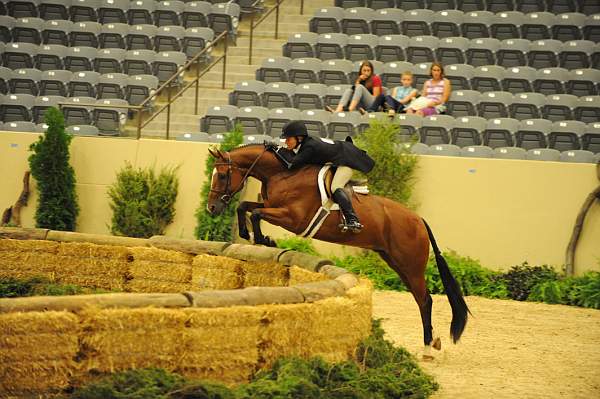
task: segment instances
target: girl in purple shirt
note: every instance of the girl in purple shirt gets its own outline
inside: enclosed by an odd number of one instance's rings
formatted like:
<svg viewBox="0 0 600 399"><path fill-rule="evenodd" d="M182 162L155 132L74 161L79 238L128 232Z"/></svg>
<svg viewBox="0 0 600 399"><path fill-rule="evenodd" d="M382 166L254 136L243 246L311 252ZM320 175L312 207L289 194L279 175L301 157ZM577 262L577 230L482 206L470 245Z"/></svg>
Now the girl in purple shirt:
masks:
<svg viewBox="0 0 600 399"><path fill-rule="evenodd" d="M427 80L424 84L421 97L428 99L429 101L426 107L418 109L414 109L409 106L405 112L410 114L414 113L421 116L428 116L438 114L445 111L445 104L449 98L451 90L451 84L449 80L444 77L444 72L443 67L439 62L434 62L431 66L430 71L431 79Z"/></svg>

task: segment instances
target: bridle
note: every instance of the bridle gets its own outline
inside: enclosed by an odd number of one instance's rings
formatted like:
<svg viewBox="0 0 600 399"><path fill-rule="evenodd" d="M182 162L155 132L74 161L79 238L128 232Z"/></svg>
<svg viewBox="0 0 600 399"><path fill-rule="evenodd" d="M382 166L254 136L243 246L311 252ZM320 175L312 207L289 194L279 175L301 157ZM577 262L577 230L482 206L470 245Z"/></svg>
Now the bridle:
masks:
<svg viewBox="0 0 600 399"><path fill-rule="evenodd" d="M236 165L232 162L231 157L229 152L224 152L227 154L227 158L226 162L215 162L214 167L226 165L228 167L227 172L227 182L224 190L216 190L211 187L210 192L213 192L217 194L222 194L220 200L227 205L231 201L232 197L240 191L244 185L251 172L267 149L266 146L261 153L257 157L249 168L242 168ZM232 171L234 169L242 171L246 171L243 178L236 189L232 191L230 188Z"/></svg>

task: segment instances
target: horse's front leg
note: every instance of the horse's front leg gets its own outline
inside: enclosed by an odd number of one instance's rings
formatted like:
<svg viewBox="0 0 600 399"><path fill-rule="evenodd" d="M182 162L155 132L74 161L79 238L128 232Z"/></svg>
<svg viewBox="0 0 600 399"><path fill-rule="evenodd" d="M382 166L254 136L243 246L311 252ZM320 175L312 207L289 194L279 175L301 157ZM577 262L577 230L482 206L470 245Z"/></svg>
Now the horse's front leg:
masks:
<svg viewBox="0 0 600 399"><path fill-rule="evenodd" d="M246 213L253 211L258 208L264 208L264 203L244 201L239 204L237 211L238 224L239 232L239 236L244 239L249 240L250 237L246 221Z"/></svg>
<svg viewBox="0 0 600 399"><path fill-rule="evenodd" d="M273 247L277 246L275 242L267 236L264 236L260 227L260 221L263 219L275 225L284 226L291 224L291 219L287 208L264 208L253 210L251 214L251 221L254 234L254 243Z"/></svg>

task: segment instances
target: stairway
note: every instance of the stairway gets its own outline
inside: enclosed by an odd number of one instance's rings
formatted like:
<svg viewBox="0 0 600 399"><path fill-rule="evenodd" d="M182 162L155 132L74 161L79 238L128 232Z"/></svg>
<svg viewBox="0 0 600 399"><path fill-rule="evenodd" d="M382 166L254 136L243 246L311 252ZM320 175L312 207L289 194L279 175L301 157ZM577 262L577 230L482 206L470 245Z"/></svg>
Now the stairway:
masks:
<svg viewBox="0 0 600 399"><path fill-rule="evenodd" d="M282 47L290 34L308 31L308 23L317 8L331 5L332 1L304 0L304 14L300 15L300 0L285 0L280 7L278 40L274 38L275 24L275 11L254 30L253 53L252 64L248 64L250 21L250 16L245 16L238 27L238 35L236 44L230 43L228 49L225 89L221 89L222 77L222 61L215 66L201 78L199 86L198 115L194 114L195 102L195 90L194 85L174 102L171 108L171 125L169 138L172 139L181 134L199 132L199 121L209 106L228 103L228 96L237 82L255 79L255 72L265 57L282 56ZM142 130L142 136L148 138L166 138L166 109ZM136 136L135 119L128 123L126 130L128 136ZM167 95L163 93L158 100L155 110L166 104ZM223 44L213 49L213 59L223 54ZM269 10L275 2L274 0L266 0L266 6ZM191 81L196 73L190 71L185 77ZM261 17L257 14L255 20Z"/></svg>

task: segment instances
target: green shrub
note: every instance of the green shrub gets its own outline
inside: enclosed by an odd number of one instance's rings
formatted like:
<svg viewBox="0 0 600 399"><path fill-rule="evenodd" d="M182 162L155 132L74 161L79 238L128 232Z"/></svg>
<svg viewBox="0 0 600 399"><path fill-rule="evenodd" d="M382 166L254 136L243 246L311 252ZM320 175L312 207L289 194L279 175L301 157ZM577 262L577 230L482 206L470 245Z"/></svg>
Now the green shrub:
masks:
<svg viewBox="0 0 600 399"><path fill-rule="evenodd" d="M571 304L588 308L600 309L600 272L589 272L580 277L567 278L566 283L569 289L566 295L568 299L568 304Z"/></svg>
<svg viewBox="0 0 600 399"><path fill-rule="evenodd" d="M369 189L373 194L381 195L409 206L413 205L410 201L415 179L414 173L416 169L418 158L410 152L410 147L401 146L398 136L400 129L399 125L390 121L373 120L363 134L356 138L357 145L366 151L375 161L375 167L368 175Z"/></svg>
<svg viewBox="0 0 600 399"><path fill-rule="evenodd" d="M305 253L316 256L319 255L314 246L311 239L307 239L299 237L294 236L291 236L276 240L277 247L283 249L288 249L297 251Z"/></svg>
<svg viewBox="0 0 600 399"><path fill-rule="evenodd" d="M44 277L35 277L24 279L20 279L4 277L0 279L0 298L9 298L33 296L51 296L74 295L109 292L105 290L92 288L86 288L71 284L62 284L54 282Z"/></svg>
<svg viewBox="0 0 600 399"><path fill-rule="evenodd" d="M532 288L537 284L545 281L558 279L558 274L554 269L547 265L539 266L529 266L526 262L521 265L514 266L502 276L507 287L509 298L522 301L527 299Z"/></svg>
<svg viewBox="0 0 600 399"><path fill-rule="evenodd" d="M426 398L439 388L436 382L420 369L412 356L405 349L397 348L383 338L384 333L378 320L374 322L372 335L361 342L356 352L356 359L334 364L328 363L319 357L306 360L294 357L278 359L270 369L258 372L248 384L242 384L231 389L219 383L206 381L192 381L160 369L141 369L116 373L102 380L77 389L71 397L77 399L106 399L110 398L127 399L279 399L287 398L320 399L376 399L399 398Z"/></svg>
<svg viewBox="0 0 600 399"><path fill-rule="evenodd" d="M206 161L205 172L205 180L200 194L201 200L200 205L196 211L195 215L197 220L197 225L195 231L195 235L197 239L219 241L232 241L234 221L236 217L236 211L239 201L239 195L235 196L226 207L224 211L219 215L212 216L207 210L207 206L208 196L210 191L212 174L215 160L212 156L208 156ZM242 126L238 124L230 133L226 134L224 140L218 148L222 151L229 151L235 148L243 142L243 135Z"/></svg>
<svg viewBox="0 0 600 399"><path fill-rule="evenodd" d="M66 231L74 231L76 227L76 220L79 210L75 187L76 181L74 171L69 162L69 147L72 137L65 132L64 118L61 112L55 108L49 108L45 114L45 121L48 126L47 131L34 143L29 148L34 153L29 156L29 163L32 175L36 180L39 193L38 202L35 217L37 227Z"/></svg>
<svg viewBox="0 0 600 399"><path fill-rule="evenodd" d="M532 287L527 298L528 301L532 301L543 302L551 304L562 304L566 303L567 287L564 280L545 280L538 283Z"/></svg>
<svg viewBox="0 0 600 399"><path fill-rule="evenodd" d="M114 235L143 238L148 238L154 235L162 235L166 228L173 220L175 213L175 203L178 191L178 179L176 175L178 167L172 168L165 167L156 175L154 168L134 168L130 163L126 163L125 167L118 172L116 181L109 189L108 194L111 200L110 206L113 213L111 231Z"/></svg>

